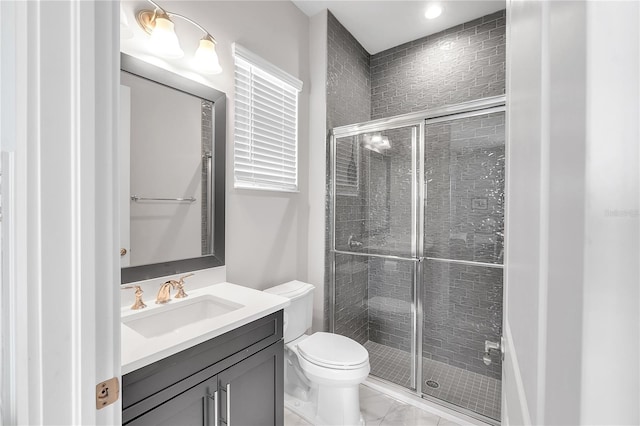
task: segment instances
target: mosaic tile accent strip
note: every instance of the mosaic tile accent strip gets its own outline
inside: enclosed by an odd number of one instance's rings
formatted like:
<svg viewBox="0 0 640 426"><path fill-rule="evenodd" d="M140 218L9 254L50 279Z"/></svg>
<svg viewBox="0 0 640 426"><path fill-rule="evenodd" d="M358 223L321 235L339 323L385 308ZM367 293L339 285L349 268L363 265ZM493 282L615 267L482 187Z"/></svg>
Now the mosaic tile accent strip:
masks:
<svg viewBox="0 0 640 426"><path fill-rule="evenodd" d="M435 389L430 387L423 383L423 393L499 421L501 410L501 381L447 364L429 359L423 357L423 381L431 380L437 382L439 386ZM411 382L411 355L407 352L385 346L368 340L364 345L369 353L372 375L402 386L410 388Z"/></svg>

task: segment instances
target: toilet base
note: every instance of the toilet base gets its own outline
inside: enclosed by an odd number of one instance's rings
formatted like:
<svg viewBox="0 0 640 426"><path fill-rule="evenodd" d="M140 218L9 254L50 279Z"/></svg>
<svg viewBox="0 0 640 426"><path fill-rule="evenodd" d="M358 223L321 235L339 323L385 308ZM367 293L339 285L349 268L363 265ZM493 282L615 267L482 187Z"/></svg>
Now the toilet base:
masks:
<svg viewBox="0 0 640 426"><path fill-rule="evenodd" d="M317 412L316 423L329 426L347 425L352 426L356 426L365 425L360 413L359 398L359 385L342 387L324 386L318 386L317 403L318 408Z"/></svg>

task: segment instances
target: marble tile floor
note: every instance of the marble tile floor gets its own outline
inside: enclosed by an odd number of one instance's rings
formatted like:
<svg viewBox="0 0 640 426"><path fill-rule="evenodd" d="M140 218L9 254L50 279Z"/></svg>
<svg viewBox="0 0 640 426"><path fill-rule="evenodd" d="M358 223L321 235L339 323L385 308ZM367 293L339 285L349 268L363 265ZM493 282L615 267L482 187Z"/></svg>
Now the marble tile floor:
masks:
<svg viewBox="0 0 640 426"><path fill-rule="evenodd" d="M458 424L442 418L436 415L399 401L366 386L360 385L360 402L362 414L365 420L366 426L458 426ZM294 413L285 408L284 426L310 426L312 425Z"/></svg>

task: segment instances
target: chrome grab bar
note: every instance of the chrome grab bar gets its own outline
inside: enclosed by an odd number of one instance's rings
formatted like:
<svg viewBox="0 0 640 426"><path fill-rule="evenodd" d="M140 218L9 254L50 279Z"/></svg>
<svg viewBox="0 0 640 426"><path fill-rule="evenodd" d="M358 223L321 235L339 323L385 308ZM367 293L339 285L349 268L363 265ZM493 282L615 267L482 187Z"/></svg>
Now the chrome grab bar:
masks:
<svg viewBox="0 0 640 426"><path fill-rule="evenodd" d="M185 202L189 202L191 203L196 201L196 197L184 198L151 198L141 197L137 195L133 195L132 197L131 195L131 200L135 202L142 201L168 201Z"/></svg>

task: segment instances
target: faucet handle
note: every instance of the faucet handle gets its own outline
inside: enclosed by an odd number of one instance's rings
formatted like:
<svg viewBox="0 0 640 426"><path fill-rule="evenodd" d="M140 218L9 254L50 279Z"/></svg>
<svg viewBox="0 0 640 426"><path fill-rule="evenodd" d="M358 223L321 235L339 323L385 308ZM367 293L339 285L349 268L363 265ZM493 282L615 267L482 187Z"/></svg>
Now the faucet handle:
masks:
<svg viewBox="0 0 640 426"><path fill-rule="evenodd" d="M143 291L139 285L131 285L127 286L121 287L121 289L130 289L135 288L135 301L133 305L131 307L132 310L137 310L145 308L146 306L142 299Z"/></svg>
<svg viewBox="0 0 640 426"><path fill-rule="evenodd" d="M195 275L195 273L190 273L188 274L183 276L179 278L179 281L182 282L184 281L184 279L188 278Z"/></svg>
<svg viewBox="0 0 640 426"><path fill-rule="evenodd" d="M174 297L175 298L183 298L189 296L185 293L184 288L184 279L185 279L194 275L194 273L190 273L182 277L180 277L177 283L176 288L177 288L177 292Z"/></svg>

